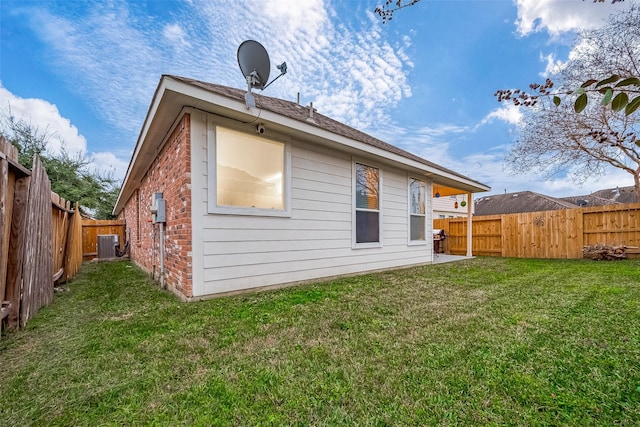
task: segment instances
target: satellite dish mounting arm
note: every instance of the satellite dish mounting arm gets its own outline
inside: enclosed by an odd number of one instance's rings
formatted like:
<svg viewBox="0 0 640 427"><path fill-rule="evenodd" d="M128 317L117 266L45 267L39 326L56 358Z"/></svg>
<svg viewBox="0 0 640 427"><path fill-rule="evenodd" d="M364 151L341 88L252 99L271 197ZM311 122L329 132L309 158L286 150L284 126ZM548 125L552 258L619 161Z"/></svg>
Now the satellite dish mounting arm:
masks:
<svg viewBox="0 0 640 427"><path fill-rule="evenodd" d="M281 71L281 73L270 82L263 87L262 90L264 90L265 89L279 78L285 74L286 74L287 70L287 66L286 62L284 62L280 65L276 66L277 69Z"/></svg>

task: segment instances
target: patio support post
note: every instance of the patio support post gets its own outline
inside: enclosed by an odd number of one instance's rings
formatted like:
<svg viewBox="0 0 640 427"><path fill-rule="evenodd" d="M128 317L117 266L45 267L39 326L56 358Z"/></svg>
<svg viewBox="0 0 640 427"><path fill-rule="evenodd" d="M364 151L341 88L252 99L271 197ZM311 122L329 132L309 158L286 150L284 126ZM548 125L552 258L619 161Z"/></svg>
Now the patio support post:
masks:
<svg viewBox="0 0 640 427"><path fill-rule="evenodd" d="M468 200L467 207L467 251L466 256L472 257L472 212L473 196L471 192L467 192L467 199Z"/></svg>

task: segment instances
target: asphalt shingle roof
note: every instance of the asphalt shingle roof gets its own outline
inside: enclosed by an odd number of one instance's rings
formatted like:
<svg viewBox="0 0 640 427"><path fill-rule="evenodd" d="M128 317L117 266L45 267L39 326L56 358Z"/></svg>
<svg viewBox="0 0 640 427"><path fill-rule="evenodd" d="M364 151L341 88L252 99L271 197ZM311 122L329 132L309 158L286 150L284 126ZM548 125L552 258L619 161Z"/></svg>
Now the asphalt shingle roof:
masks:
<svg viewBox="0 0 640 427"><path fill-rule="evenodd" d="M591 194L591 195L625 204L631 203L635 203L639 201L636 195L634 186L629 186L625 187L619 187L601 190L595 192Z"/></svg>
<svg viewBox="0 0 640 427"><path fill-rule="evenodd" d="M556 198L529 191L486 196L475 200L475 215L495 215L553 210L577 208L581 206L581 202L586 201L585 207L618 204L637 203L634 186L600 190L588 195L574 196Z"/></svg>
<svg viewBox="0 0 640 427"><path fill-rule="evenodd" d="M475 215L491 215L542 211L575 208L577 205L558 199L529 191L494 195L482 197L475 201Z"/></svg>
<svg viewBox="0 0 640 427"><path fill-rule="evenodd" d="M589 194L590 195L575 196L563 197L559 199L569 202L577 206L604 206L614 204L621 204L620 202L613 200L607 199ZM586 204L583 203L586 202Z"/></svg>
<svg viewBox="0 0 640 427"><path fill-rule="evenodd" d="M294 102L254 93L256 107L314 126L351 139L386 151L451 174L469 181L484 185L466 176L436 164L416 155L399 148L317 112L314 109L312 122L310 119L310 108ZM215 84L173 75L165 76L206 90L244 103L246 90Z"/></svg>

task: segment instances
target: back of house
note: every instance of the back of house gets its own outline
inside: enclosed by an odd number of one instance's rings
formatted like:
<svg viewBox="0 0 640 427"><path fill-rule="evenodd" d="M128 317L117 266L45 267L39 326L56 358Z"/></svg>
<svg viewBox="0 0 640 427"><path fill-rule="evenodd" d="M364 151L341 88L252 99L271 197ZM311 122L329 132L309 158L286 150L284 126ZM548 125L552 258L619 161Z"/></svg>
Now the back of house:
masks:
<svg viewBox="0 0 640 427"><path fill-rule="evenodd" d="M490 190L487 186L386 143L320 114L313 107L255 94L255 107L247 108L242 90L165 74L161 79L144 122L114 213L127 222L132 259L182 298L190 299L358 273L430 263L433 256L432 222L433 216L431 203L435 183L439 192L448 195L461 194L471 201L472 193ZM156 212L156 223L152 218L152 206Z"/></svg>

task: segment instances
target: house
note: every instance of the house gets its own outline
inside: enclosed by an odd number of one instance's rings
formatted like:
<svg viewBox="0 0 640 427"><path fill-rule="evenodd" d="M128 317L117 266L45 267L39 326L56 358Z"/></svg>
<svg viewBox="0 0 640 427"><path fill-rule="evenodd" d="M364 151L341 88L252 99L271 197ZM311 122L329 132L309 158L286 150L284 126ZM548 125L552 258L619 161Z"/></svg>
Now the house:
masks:
<svg viewBox="0 0 640 427"><path fill-rule="evenodd" d="M574 208L578 206L570 202L530 191L522 191L518 192L492 195L482 197L475 200L475 215L481 216L488 215L495 215L542 211Z"/></svg>
<svg viewBox="0 0 640 427"><path fill-rule="evenodd" d="M475 200L475 215L481 216L543 211L595 206L604 206L618 204L637 203L637 199L634 186L600 190L587 195L572 196L557 198L529 191L484 196Z"/></svg>
<svg viewBox="0 0 640 427"><path fill-rule="evenodd" d="M345 275L430 263L433 255L431 195L436 184L443 195L465 194L470 200L472 193L490 190L488 186L365 134L297 103L256 94L253 109L245 105L245 91L176 76L162 75L145 119L113 213L126 221L132 260L185 300ZM157 224L152 221L151 206L157 208Z"/></svg>
<svg viewBox="0 0 640 427"><path fill-rule="evenodd" d="M575 196L561 197L560 200L568 202L574 205L573 207L580 207L601 206L605 206L615 204L624 204L615 200L607 199L598 196L594 196L593 193L588 195Z"/></svg>
<svg viewBox="0 0 640 427"><path fill-rule="evenodd" d="M434 188L435 195L432 200L433 214L434 219L443 218L452 218L467 217L468 213L468 207L470 204L471 211L471 215L475 214L474 203L469 203L469 199L466 194L461 195L457 194L455 195L443 196L438 193L438 188Z"/></svg>
<svg viewBox="0 0 640 427"><path fill-rule="evenodd" d="M634 186L627 186L623 187L619 187L599 190L590 195L594 196L624 204L635 203L639 202Z"/></svg>

